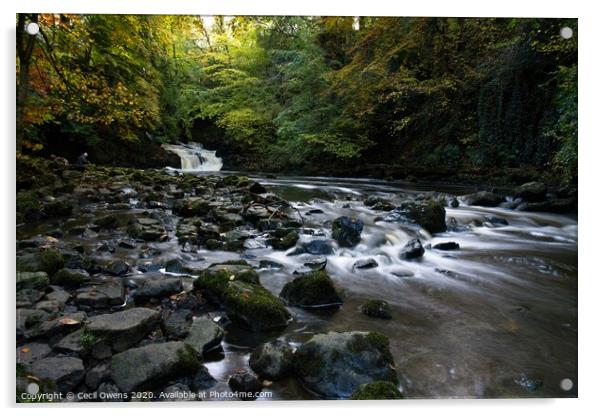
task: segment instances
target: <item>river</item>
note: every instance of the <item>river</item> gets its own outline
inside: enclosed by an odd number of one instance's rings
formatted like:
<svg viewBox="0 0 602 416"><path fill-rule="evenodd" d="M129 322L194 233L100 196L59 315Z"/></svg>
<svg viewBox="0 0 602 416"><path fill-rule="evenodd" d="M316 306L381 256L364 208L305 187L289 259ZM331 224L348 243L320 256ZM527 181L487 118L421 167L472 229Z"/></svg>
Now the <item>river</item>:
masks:
<svg viewBox="0 0 602 416"><path fill-rule="evenodd" d="M577 377L577 222L574 216L521 212L505 209L468 206L461 203L457 208L446 207L447 223L454 223L453 230L431 236L387 212L372 210L362 202L369 195L381 197L395 204L403 193L418 195L425 192L435 192L451 197L474 192L474 188L448 185L421 185L373 180L314 177L279 177L252 174L248 175L292 203L303 219L306 233L302 233L300 243L330 235L330 222L343 214L360 218L364 224L361 242L354 249L336 247L334 254L328 256L326 269L343 295L344 303L339 309L327 310L289 308L295 319L282 333L257 335L230 325L221 350L213 352L205 364L216 379L224 381L239 368L248 368L249 353L261 342L279 338L297 346L317 332L361 330L379 331L389 337L403 392L409 398L474 397L514 397L575 396ZM294 270L302 270L307 257L286 255L293 250L275 251L263 244L260 236L251 240L242 253L193 249L182 250L174 234L175 222L168 229L170 240L152 244L167 257L178 257L191 267L202 268L220 261L244 258L255 265L261 260L270 260L284 266L280 269L264 268L259 271L262 284L277 295L285 283L292 280ZM274 399L310 399L315 397L290 377L266 387ZM392 320L370 318L360 313L360 305L371 297L386 300L392 308ZM419 261L405 261L398 258L399 249L417 232L427 252ZM18 229L19 238L25 238L63 225L51 222ZM99 242L96 235L75 236L67 233L64 238L91 248ZM98 253L99 256L121 257L136 265L136 253L118 247L115 253ZM449 252L430 249L429 245L452 240L460 245L459 250ZM361 270L352 267L358 259L375 259L379 267ZM132 198L132 208L119 214L126 216L143 211ZM573 388L568 391L561 389L561 380L573 381ZM67 221L67 228L81 222L78 218ZM196 172L191 174L206 175L211 173Z"/></svg>

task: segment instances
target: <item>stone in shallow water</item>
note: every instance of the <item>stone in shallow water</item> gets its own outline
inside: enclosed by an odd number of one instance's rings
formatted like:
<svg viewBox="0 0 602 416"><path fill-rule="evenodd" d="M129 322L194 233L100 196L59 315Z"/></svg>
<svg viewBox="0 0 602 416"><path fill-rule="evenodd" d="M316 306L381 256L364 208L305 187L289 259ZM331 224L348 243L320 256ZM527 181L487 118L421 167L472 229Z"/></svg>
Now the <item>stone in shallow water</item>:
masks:
<svg viewBox="0 0 602 416"><path fill-rule="evenodd" d="M78 306L98 309L107 308L111 306L115 306L122 305L124 302L125 291L122 278L112 277L104 280L96 281L78 289L75 296L75 302Z"/></svg>
<svg viewBox="0 0 602 416"><path fill-rule="evenodd" d="M334 240L336 240L341 247L355 247L360 241L363 228L363 222L359 219L343 216L334 220L332 224L332 236Z"/></svg>
<svg viewBox="0 0 602 416"><path fill-rule="evenodd" d="M85 375L85 371L83 363L81 359L72 357L48 357L34 362L28 367L28 371L41 379L50 380L60 392L68 392L73 390L83 379Z"/></svg>
<svg viewBox="0 0 602 416"><path fill-rule="evenodd" d="M48 345L44 343L35 342L31 342L16 348L16 362L23 364L28 364L46 357L53 351Z"/></svg>
<svg viewBox="0 0 602 416"><path fill-rule="evenodd" d="M24 289L32 289L42 291L46 289L49 284L48 276L46 272L17 272L17 278L16 285L17 291Z"/></svg>
<svg viewBox="0 0 602 416"><path fill-rule="evenodd" d="M51 281L53 285L55 285L70 288L76 288L89 281L90 277L87 271L82 269L72 269L64 268L57 271L52 277Z"/></svg>
<svg viewBox="0 0 602 416"><path fill-rule="evenodd" d="M367 259L361 259L356 261L353 265L353 269L369 269L378 267L378 263L375 259L371 258Z"/></svg>
<svg viewBox="0 0 602 416"><path fill-rule="evenodd" d="M319 395L329 398L348 398L360 385L380 381L385 381L397 383L397 378L394 361L389 350L389 340L383 335L373 332L330 332L315 335L295 352L294 359L294 369L301 382L308 388Z"/></svg>
<svg viewBox="0 0 602 416"><path fill-rule="evenodd" d="M177 339L182 338L188 335L190 327L192 323L192 311L189 309L178 309L170 314L169 317L164 320L163 325L164 328L168 337Z"/></svg>
<svg viewBox="0 0 602 416"><path fill-rule="evenodd" d="M220 345L222 338L223 340L224 333L223 329L209 318L205 316L201 316L194 319L190 328L189 333L184 342L194 348L200 355Z"/></svg>
<svg viewBox="0 0 602 416"><path fill-rule="evenodd" d="M111 360L111 377L122 392L140 391L147 389L152 389L159 386L167 380L195 373L201 365L193 348L182 342L175 341L166 343L150 344L142 347L130 349L115 355Z"/></svg>
<svg viewBox="0 0 602 416"><path fill-rule="evenodd" d="M101 315L90 318L86 327L89 332L112 347L113 351L119 352L124 350L135 344L143 338L155 328L159 322L160 316L159 312L148 308L133 308L124 311Z"/></svg>
<svg viewBox="0 0 602 416"><path fill-rule="evenodd" d="M279 299L266 289L256 284L247 283L242 281L232 281L227 284L227 287L224 293L223 302L229 318L234 322L250 329L256 332L269 331L283 328L287 326L290 318L290 314Z"/></svg>
<svg viewBox="0 0 602 416"><path fill-rule="evenodd" d="M384 319L390 319L392 318L390 306L386 301L382 300L373 299L366 302L362 304L361 309L362 313L368 316Z"/></svg>
<svg viewBox="0 0 602 416"><path fill-rule="evenodd" d="M271 380L275 380L283 378L291 374L293 367L293 349L285 341L277 340L272 342L266 343L259 346L252 353L249 360L249 365L257 374L266 379Z"/></svg>
<svg viewBox="0 0 602 416"><path fill-rule="evenodd" d="M140 283L139 287L132 295L136 300L153 298L164 297L181 292L182 290L182 279L179 277L169 277L159 273L151 274L141 277L137 277L136 281Z"/></svg>
<svg viewBox="0 0 602 416"><path fill-rule="evenodd" d="M298 277L289 283L285 284L279 296L286 301L289 305L309 308L318 307L330 307L342 304L342 300L337 292L331 279L324 270L318 270Z"/></svg>
<svg viewBox="0 0 602 416"><path fill-rule="evenodd" d="M261 392L262 388L262 384L257 377L247 371L244 370L231 376L228 381L228 384L232 391L238 393L238 397L242 400L255 400L255 394Z"/></svg>
<svg viewBox="0 0 602 416"><path fill-rule="evenodd" d="M419 239L416 238L411 240L401 249L400 256L401 260L408 260L417 259L423 256L425 251Z"/></svg>
<svg viewBox="0 0 602 416"><path fill-rule="evenodd" d="M456 250L460 248L459 244L455 242L446 242L438 243L433 246L433 249L445 251Z"/></svg>
<svg viewBox="0 0 602 416"><path fill-rule="evenodd" d="M384 381L380 381L376 382L361 385L349 398L351 400L389 400L402 399L404 398L395 384Z"/></svg>

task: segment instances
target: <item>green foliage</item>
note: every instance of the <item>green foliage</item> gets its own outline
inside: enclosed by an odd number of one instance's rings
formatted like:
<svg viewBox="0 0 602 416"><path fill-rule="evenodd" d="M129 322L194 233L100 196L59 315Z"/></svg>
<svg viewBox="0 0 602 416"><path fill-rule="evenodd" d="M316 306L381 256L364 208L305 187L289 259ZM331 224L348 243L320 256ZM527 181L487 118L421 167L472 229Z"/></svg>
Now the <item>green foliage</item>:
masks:
<svg viewBox="0 0 602 416"><path fill-rule="evenodd" d="M577 20L569 19L419 18L363 17L356 21L350 17L214 17L212 21L196 16L38 15L42 32L33 51L29 80L31 92L24 111L26 147L38 152L50 136L65 136L67 141L99 147L109 140L126 141L134 147L143 145L142 137L168 142L193 139L216 149L237 167L279 170L337 169L343 172L359 164L395 165L433 170L489 170L495 168L551 168L567 182L576 181L577 157ZM572 26L574 37L567 40L558 35L561 27Z"/></svg>

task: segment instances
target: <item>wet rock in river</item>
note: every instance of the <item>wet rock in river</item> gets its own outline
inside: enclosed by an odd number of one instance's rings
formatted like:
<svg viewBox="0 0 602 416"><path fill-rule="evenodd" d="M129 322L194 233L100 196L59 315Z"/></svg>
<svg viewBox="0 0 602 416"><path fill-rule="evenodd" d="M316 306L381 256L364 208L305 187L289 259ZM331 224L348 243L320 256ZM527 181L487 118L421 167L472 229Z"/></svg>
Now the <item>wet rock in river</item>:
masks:
<svg viewBox="0 0 602 416"><path fill-rule="evenodd" d="M292 247L294 247L299 239L299 235L297 231L290 229L286 229L278 228L275 233L275 238L270 239L269 242L275 250L286 250ZM286 233L279 233L279 230L286 230Z"/></svg>
<svg viewBox="0 0 602 416"><path fill-rule="evenodd" d="M281 269L285 266L277 262L269 260L260 260L259 264L259 268L262 269Z"/></svg>
<svg viewBox="0 0 602 416"><path fill-rule="evenodd" d="M530 182L522 184L514 189L514 194L515 198L520 198L525 201L532 202L539 202L545 200L547 191L547 188L545 184L540 182Z"/></svg>
<svg viewBox="0 0 602 416"><path fill-rule="evenodd" d="M44 292L39 290L31 289L23 289L16 292L16 300L17 308L30 308L44 296Z"/></svg>
<svg viewBox="0 0 602 416"><path fill-rule="evenodd" d="M61 252L54 248L48 248L46 249L41 249L36 252L23 255L17 258L17 270L24 272L36 272L41 271L45 272L49 275L53 275L57 271L63 267L65 261Z"/></svg>
<svg viewBox="0 0 602 416"><path fill-rule="evenodd" d="M257 377L250 373L246 371L241 371L231 376L228 381L228 384L232 391L240 394L237 396L243 400L254 400L257 393L261 392L262 388L262 384Z"/></svg>
<svg viewBox="0 0 602 416"><path fill-rule="evenodd" d="M51 282L52 284L69 288L75 288L79 287L90 280L90 276L86 270L78 269L70 269L64 268L57 271L52 277Z"/></svg>
<svg viewBox="0 0 602 416"><path fill-rule="evenodd" d="M535 212L569 213L572 212L576 209L577 202L576 198L572 198L558 199L552 199L540 202L526 202L522 203L516 207L516 211Z"/></svg>
<svg viewBox="0 0 602 416"><path fill-rule="evenodd" d="M199 355L201 355L220 345L221 341L224 337L224 333L223 329L209 318L205 316L201 316L194 319L190 328L189 333L184 342L186 343L195 349Z"/></svg>
<svg viewBox="0 0 602 416"><path fill-rule="evenodd" d="M370 207L375 210L386 211L390 211L396 208L394 205L386 199L374 196L369 196L364 202L365 205Z"/></svg>
<svg viewBox="0 0 602 416"><path fill-rule="evenodd" d="M65 314L54 319L43 322L28 332L29 338L42 339L49 339L61 337L82 327L88 316L83 312L76 312L74 313Z"/></svg>
<svg viewBox="0 0 602 416"><path fill-rule="evenodd" d="M156 310L145 308L133 308L124 311L95 316L89 319L86 328L89 333L111 346L113 351L119 352L124 350L135 344L143 338L155 328L159 324L160 315Z"/></svg>
<svg viewBox="0 0 602 416"><path fill-rule="evenodd" d="M383 319L392 319L391 309L388 303L383 300L373 299L368 301L361 305L361 312L365 315L372 317Z"/></svg>
<svg viewBox="0 0 602 416"><path fill-rule="evenodd" d="M97 389L101 383L110 379L111 372L110 371L110 362L102 362L86 371L85 382L86 386L93 390Z"/></svg>
<svg viewBox="0 0 602 416"><path fill-rule="evenodd" d="M430 233L444 232L447 229L445 220L446 216L446 212L442 201L433 199L425 199L427 200L405 202L402 206L403 211L407 217L419 225Z"/></svg>
<svg viewBox="0 0 602 416"><path fill-rule="evenodd" d="M165 234L165 229L161 221L153 218L145 217L138 217L132 222L128 228L128 234L132 237L141 239L145 241L157 241L163 238Z"/></svg>
<svg viewBox="0 0 602 416"><path fill-rule="evenodd" d="M48 276L46 272L17 272L16 285L17 291L24 289L32 289L40 291L45 291L49 283Z"/></svg>
<svg viewBox="0 0 602 416"><path fill-rule="evenodd" d="M405 245L401 250L400 255L401 260L410 260L417 259L423 256L425 251L419 239L416 238L411 240L407 243Z"/></svg>
<svg viewBox="0 0 602 416"><path fill-rule="evenodd" d="M174 339L180 339L185 337L188 335L192 322L192 311L189 309L179 309L172 312L163 322L163 327L167 336Z"/></svg>
<svg viewBox="0 0 602 416"><path fill-rule="evenodd" d="M353 269L368 269L375 268L379 266L378 262L374 259L373 258L369 258L367 259L360 259L354 262L353 266Z"/></svg>
<svg viewBox="0 0 602 416"><path fill-rule="evenodd" d="M111 360L111 377L122 392L140 391L158 387L167 380L186 375L195 373L201 365L193 348L182 342L174 341L164 343L152 344L127 350L113 356Z"/></svg>
<svg viewBox="0 0 602 416"><path fill-rule="evenodd" d="M201 290L218 301L222 301L229 282L234 281L241 281L254 284L259 284L259 274L248 265L224 264L216 264L202 271L199 276L194 282L195 289Z"/></svg>
<svg viewBox="0 0 602 416"><path fill-rule="evenodd" d="M228 316L230 320L253 331L258 332L274 330L284 328L288 323L290 318L290 314L279 299L266 289L258 285L235 280L228 283L224 296L223 302Z"/></svg>
<svg viewBox="0 0 602 416"><path fill-rule="evenodd" d="M389 349L389 339L383 335L373 332L330 332L325 334L317 334L299 348L294 355L294 367L295 373L302 383L312 391L326 398L349 398L361 385L378 381L398 382L394 362Z"/></svg>
<svg viewBox="0 0 602 416"><path fill-rule="evenodd" d="M331 279L324 270L319 270L303 275L284 285L280 293L280 297L286 301L289 305L309 308L318 307L330 307L342 304L342 300L337 292Z"/></svg>
<svg viewBox="0 0 602 416"><path fill-rule="evenodd" d="M249 188L249 191L254 194L263 194L267 192L266 188L264 186L257 182L253 182Z"/></svg>
<svg viewBox="0 0 602 416"><path fill-rule="evenodd" d="M446 251L454 250L458 250L460 247L458 243L450 241L446 242L444 242L438 243L433 245L433 249L437 250Z"/></svg>
<svg viewBox="0 0 602 416"><path fill-rule="evenodd" d="M390 382L384 381L379 381L377 382L369 383L361 385L349 398L351 400L388 400L403 399L403 396L396 385Z"/></svg>
<svg viewBox="0 0 602 416"><path fill-rule="evenodd" d="M48 320L50 316L47 312L36 309L20 308L16 310L16 326L18 331L25 333L29 330L34 328L42 324L43 322Z"/></svg>
<svg viewBox="0 0 602 416"><path fill-rule="evenodd" d="M114 277L110 277L102 280L95 280L77 290L75 296L75 303L81 308L101 309L124 304L125 290L122 279Z"/></svg>
<svg viewBox="0 0 602 416"><path fill-rule="evenodd" d="M94 223L99 229L111 230L116 228L119 226L119 222L118 218L114 215L107 215L109 216L102 217L95 220Z"/></svg>
<svg viewBox="0 0 602 416"><path fill-rule="evenodd" d="M192 197L184 200L175 201L172 209L175 214L179 216L186 217L204 216L208 214L211 208L208 202L204 198L196 197Z"/></svg>
<svg viewBox="0 0 602 416"><path fill-rule="evenodd" d="M294 353L293 348L284 341L280 340L275 341L262 344L255 349L251 355L249 361L249 365L253 371L263 378L269 380L276 380L281 379L291 374L293 367L293 357Z"/></svg>
<svg viewBox="0 0 602 416"><path fill-rule="evenodd" d="M341 247L355 247L360 242L363 229L363 222L359 219L343 216L334 220L332 224L332 236L334 240L336 240Z"/></svg>
<svg viewBox="0 0 602 416"><path fill-rule="evenodd" d="M29 372L42 380L48 380L55 386L57 390L65 393L73 390L83 379L85 375L85 371L83 363L81 359L73 357L49 357L36 361L26 368Z"/></svg>
<svg viewBox="0 0 602 416"><path fill-rule="evenodd" d="M334 250L330 242L325 240L312 240L311 242L303 243L300 246L296 251L290 254L293 255L307 253L317 255L329 255L334 253Z"/></svg>
<svg viewBox="0 0 602 416"><path fill-rule="evenodd" d="M129 264L124 261L125 260L117 259L111 261L103 266L102 268L104 272L110 274L114 276L123 276L127 274L130 270Z"/></svg>
<svg viewBox="0 0 602 416"><path fill-rule="evenodd" d="M44 358L51 354L52 350L48 345L44 343L35 342L31 342L17 347L16 352L16 363L21 364L29 364Z"/></svg>
<svg viewBox="0 0 602 416"><path fill-rule="evenodd" d="M136 300L146 300L152 298L159 298L182 292L182 281L181 277L172 277L159 273L151 273L149 274L140 276L136 276L136 281L140 286L132 293L132 297Z"/></svg>
<svg viewBox="0 0 602 416"><path fill-rule="evenodd" d="M505 201L504 197L494 193L486 191L481 191L476 193L464 196L464 199L467 205L471 205L490 207L494 207Z"/></svg>

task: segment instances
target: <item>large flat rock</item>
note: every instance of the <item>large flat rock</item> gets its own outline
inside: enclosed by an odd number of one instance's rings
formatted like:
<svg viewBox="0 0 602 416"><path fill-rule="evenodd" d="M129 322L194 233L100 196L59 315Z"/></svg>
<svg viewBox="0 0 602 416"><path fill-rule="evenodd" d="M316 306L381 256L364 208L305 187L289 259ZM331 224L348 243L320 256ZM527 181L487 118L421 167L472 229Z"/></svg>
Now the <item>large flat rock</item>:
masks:
<svg viewBox="0 0 602 416"><path fill-rule="evenodd" d="M118 352L122 351L137 343L156 327L160 319L160 315L157 311L147 308L133 308L124 311L100 315L90 318L86 328L92 334L110 345L113 351Z"/></svg>
<svg viewBox="0 0 602 416"><path fill-rule="evenodd" d="M115 355L111 360L111 377L122 392L140 391L144 389L153 389L174 378L181 376L195 373L199 368L201 364L194 349L184 342L176 341L156 344L150 344L142 347L130 349Z"/></svg>
<svg viewBox="0 0 602 416"><path fill-rule="evenodd" d="M85 375L84 365L81 359L72 357L49 357L36 361L28 367L29 372L41 379L46 380L50 380L60 392L68 392L73 390L83 379Z"/></svg>

